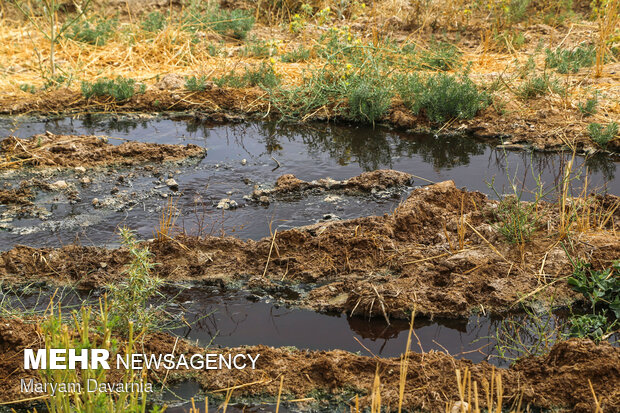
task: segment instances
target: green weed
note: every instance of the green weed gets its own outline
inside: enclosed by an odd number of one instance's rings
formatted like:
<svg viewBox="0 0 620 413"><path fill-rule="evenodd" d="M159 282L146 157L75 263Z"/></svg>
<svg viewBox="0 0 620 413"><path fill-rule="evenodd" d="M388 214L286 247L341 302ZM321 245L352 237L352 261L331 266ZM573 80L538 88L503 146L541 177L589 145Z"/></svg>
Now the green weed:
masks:
<svg viewBox="0 0 620 413"><path fill-rule="evenodd" d="M442 123L452 118L468 119L472 118L482 109L489 105L490 101L487 93L479 91L477 86L466 74L454 75L439 73L423 78L416 74L400 78L398 82L398 91L406 106L416 114L423 110L429 120L434 123Z"/></svg>
<svg viewBox="0 0 620 413"><path fill-rule="evenodd" d="M564 94L565 90L560 86L558 81L546 73L540 75L529 77L521 84L517 90L517 94L521 99L527 100L542 96L552 92L560 94Z"/></svg>
<svg viewBox="0 0 620 413"><path fill-rule="evenodd" d="M148 14L142 22L141 25L142 30L150 33L154 33L158 32L162 30L166 27L167 23L167 19L165 15L159 11L155 11Z"/></svg>
<svg viewBox="0 0 620 413"><path fill-rule="evenodd" d="M618 123L614 122L610 122L606 127L598 123L593 123L589 124L588 129L589 134L590 138L600 146L606 148L609 142L613 139L618 135Z"/></svg>
<svg viewBox="0 0 620 413"><path fill-rule="evenodd" d="M129 99L134 96L135 93L145 93L146 87L143 83L136 92L136 80L119 77L116 80L104 78L93 83L87 82L82 82L81 88L83 96L87 98L96 97L110 96L117 101L123 101Z"/></svg>
<svg viewBox="0 0 620 413"><path fill-rule="evenodd" d="M272 89L280 83L280 80L275 71L272 65L265 62L262 62L260 66L254 69L247 69L246 67L244 74L237 74L231 71L231 72L213 80L218 87L226 86L236 88L259 86L263 87L267 89Z"/></svg>
<svg viewBox="0 0 620 413"><path fill-rule="evenodd" d="M546 50L546 63L548 67L555 68L558 72L563 74L570 73L576 73L583 67L590 67L594 65L596 56L596 51L594 46L580 46L571 50L566 49Z"/></svg>
<svg viewBox="0 0 620 413"><path fill-rule="evenodd" d="M84 20L75 24L72 28L65 36L76 41L100 46L104 45L114 32L118 24L118 19L100 19L95 22Z"/></svg>
<svg viewBox="0 0 620 413"><path fill-rule="evenodd" d="M389 108L393 94L391 87L389 87L389 83L384 81L384 79L371 79L367 77L362 77L355 79L351 79L347 94L349 107L348 114L348 118L359 122L370 123L374 125L375 121L382 117Z"/></svg>
<svg viewBox="0 0 620 413"><path fill-rule="evenodd" d="M577 106L578 106L579 111L585 116L591 116L597 112L598 99L598 95L596 92L592 97L587 100L585 104L580 102Z"/></svg>
<svg viewBox="0 0 620 413"><path fill-rule="evenodd" d="M150 273L155 266L152 262L152 255L147 247L140 248L135 236L130 230L123 228L120 232L123 246L128 249L132 260L124 272L122 281L107 285L111 304L109 317L110 325L116 330L122 332L129 332L130 324L143 329L151 329L157 327L162 315L162 309L148 305L149 301L158 296L162 281Z"/></svg>
<svg viewBox="0 0 620 413"><path fill-rule="evenodd" d="M208 86L208 80L206 76L203 75L198 77L194 76L188 77L185 78L185 88L190 91L200 92L206 90Z"/></svg>
<svg viewBox="0 0 620 413"><path fill-rule="evenodd" d="M24 84L20 84L19 88L23 91L28 93L35 94L37 91L36 87L33 85L26 83L22 83Z"/></svg>
<svg viewBox="0 0 620 413"><path fill-rule="evenodd" d="M254 24L254 18L252 13L248 11L240 9L228 10L222 9L217 5L210 4L206 6L195 3L191 5L183 18L183 29L193 32L204 30L212 30L222 35L238 39L244 39Z"/></svg>
<svg viewBox="0 0 620 413"><path fill-rule="evenodd" d="M496 228L504 237L510 243L522 244L530 241L532 235L539 226L539 218L536 212L536 205L533 203L526 203L519 200L517 196L509 196L502 199L495 212L497 222Z"/></svg>

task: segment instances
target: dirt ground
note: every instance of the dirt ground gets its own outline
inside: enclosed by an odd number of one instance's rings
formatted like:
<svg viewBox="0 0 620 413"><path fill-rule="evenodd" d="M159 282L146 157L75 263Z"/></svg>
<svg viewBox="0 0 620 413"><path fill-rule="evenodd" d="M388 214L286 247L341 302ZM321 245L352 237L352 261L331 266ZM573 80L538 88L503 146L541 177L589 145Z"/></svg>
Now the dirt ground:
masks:
<svg viewBox="0 0 620 413"><path fill-rule="evenodd" d="M444 411L446 403L451 404L459 400L455 372L469 370L480 391L481 407L486 405L482 382L491 380L493 374L501 374L504 404L509 405L521 396L524 405L546 408L560 408L564 411L593 412L594 402L588 383L590 381L605 412L620 409L620 349L607 344L595 345L591 341L573 339L556 345L547 356L526 358L509 369L496 369L485 362L477 364L453 358L442 352L410 353L404 399L404 408ZM313 351L290 349L279 349L263 346L252 346L239 348L209 349L210 354L225 352L259 355L256 369L193 371L174 371L169 375L162 371L150 371L150 378L155 384L165 380L169 384L189 378L198 382L202 390L211 395L219 390L251 383L234 391L232 397L250 397L257 401L273 400L279 389L280 377L283 377L282 401L309 397L323 404L336 401L352 404L355 393L359 395L361 407L370 406L371 391L377 371L380 379L383 406L395 407L398 402L400 358L376 358L340 351ZM19 393L19 378L36 378L35 372L23 370L23 348L39 348L42 343L36 327L18 320L2 319L0 323L0 352L4 355L0 361L0 402L14 401ZM166 334L156 334L143 341L138 350L147 354L192 354L206 351Z"/></svg>
<svg viewBox="0 0 620 413"><path fill-rule="evenodd" d="M603 229L572 233L569 239L557 237L558 210L556 206L547 205L538 212L548 227L538 229L523 247L507 242L498 231L493 214L499 204L480 193L458 189L451 180L413 190L409 197L391 214L316 224L284 231L258 241L212 236L201 238L179 235L170 240L146 242L157 263L155 274L165 280L240 281L249 288L277 292L283 283L294 286L301 283L311 289L308 294L290 303L313 309L387 318L408 318L414 305L419 313L428 316L465 317L474 312L502 313L517 309L540 291L536 299L555 297L555 304L569 304L576 296L564 281L573 271L567 252L592 263L595 268L608 268L620 255L620 241L614 230L620 220L617 197L608 196L597 201L613 212ZM82 288L98 287L119 278L129 258L126 250L73 245L60 248L39 248L17 246L0 254L0 280L15 283L46 280L52 283L70 283Z"/></svg>
<svg viewBox="0 0 620 413"><path fill-rule="evenodd" d="M206 156L206 149L191 144L185 145L159 144L135 142L124 142L119 145L114 145L108 142L108 138L92 136L56 135L48 132L25 139L10 137L0 140L0 170L21 167L74 167L114 165L137 165L149 162L166 162L177 161L188 158L200 158Z"/></svg>

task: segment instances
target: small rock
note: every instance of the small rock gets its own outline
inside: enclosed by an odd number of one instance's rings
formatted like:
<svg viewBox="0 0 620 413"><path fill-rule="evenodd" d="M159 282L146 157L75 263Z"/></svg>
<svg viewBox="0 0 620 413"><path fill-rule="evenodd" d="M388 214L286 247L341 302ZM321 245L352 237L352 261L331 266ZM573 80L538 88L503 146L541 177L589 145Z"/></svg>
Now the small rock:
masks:
<svg viewBox="0 0 620 413"><path fill-rule="evenodd" d="M228 198L223 198L218 202L217 207L218 209L222 209L226 210L231 209L236 209L238 206L237 202Z"/></svg>
<svg viewBox="0 0 620 413"><path fill-rule="evenodd" d="M241 165L245 166L247 164L247 160L245 158L241 160Z"/></svg>
<svg viewBox="0 0 620 413"><path fill-rule="evenodd" d="M87 177L83 177L80 181L82 185L87 186L85 185L90 185L91 183L91 179Z"/></svg>
<svg viewBox="0 0 620 413"><path fill-rule="evenodd" d="M112 194L117 194L119 192L119 188L115 186L115 187L112 188L110 192Z"/></svg>
<svg viewBox="0 0 620 413"><path fill-rule="evenodd" d="M259 197L259 201L260 203L265 205L269 205L270 203L269 197L263 195Z"/></svg>
<svg viewBox="0 0 620 413"><path fill-rule="evenodd" d="M58 180L50 185L50 188L53 190L63 190L67 188L68 186L68 184L63 180Z"/></svg>
<svg viewBox="0 0 620 413"><path fill-rule="evenodd" d="M79 167L75 167L75 169L77 172L84 173L86 172L86 168L82 166L77 166Z"/></svg>
<svg viewBox="0 0 620 413"><path fill-rule="evenodd" d="M323 200L324 202L335 203L342 201L342 197L337 195L327 195Z"/></svg>
<svg viewBox="0 0 620 413"><path fill-rule="evenodd" d="M457 401L453 406L451 410L451 413L455 413L468 412L469 410L469 404L466 402Z"/></svg>
<svg viewBox="0 0 620 413"><path fill-rule="evenodd" d="M173 178L170 178L166 180L165 183L171 190L176 191L179 189L179 185L178 184Z"/></svg>
<svg viewBox="0 0 620 413"><path fill-rule="evenodd" d="M92 200L92 204L95 208L96 207L100 206L100 202L98 198L93 198Z"/></svg>

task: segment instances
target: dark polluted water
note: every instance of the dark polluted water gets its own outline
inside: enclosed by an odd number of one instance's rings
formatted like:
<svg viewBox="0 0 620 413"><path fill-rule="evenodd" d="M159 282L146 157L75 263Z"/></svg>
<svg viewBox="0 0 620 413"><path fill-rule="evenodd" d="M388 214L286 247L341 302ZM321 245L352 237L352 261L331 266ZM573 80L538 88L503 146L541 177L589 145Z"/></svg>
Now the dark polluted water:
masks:
<svg viewBox="0 0 620 413"><path fill-rule="evenodd" d="M530 200L539 180L549 190L561 182L570 154L504 150L464 136L411 135L382 128L377 129L334 125L294 125L254 122L218 125L192 120L114 118L106 117L66 118L47 122L19 119L0 118L0 139L10 135L27 137L40 133L107 135L115 145L127 140L157 143L180 144L193 143L208 149L208 155L199 162L157 167L159 176L172 176L179 184L179 192L171 191L151 172L139 168L86 171L93 184L82 187L74 170L61 171L43 179L52 182L61 178L79 191L79 199L71 204L63 193L38 192L36 203L47 212L45 219L29 217L0 220L0 252L19 244L38 246L58 246L79 240L84 245L118 246L118 225L125 225L137 231L141 238L151 238L164 208L171 197L180 213L176 224L189 234L225 234L247 239L258 239L269 235L271 231L315 223L326 215L345 219L391 212L408 193L410 187L391 197L371 195L327 197L328 193L313 193L298 197L275 198L267 207L247 202L244 197L252 192L254 185L273 184L282 174L293 174L306 181L322 178L345 179L367 171L389 168L414 174L414 186L453 179L457 186L485 193L494 198L500 194L523 193L522 199ZM373 319L325 314L281 305L270 296L251 301L251 293L223 291L210 287L193 286L170 294L175 297L169 308L173 314L183 314L191 326L176 327L170 332L205 345L230 347L261 344L277 347L293 346L301 349L324 350L338 349L383 357L398 357L405 349L409 327L407 321ZM416 320L412 351L441 351L477 362L486 360L497 365L509 364L497 358L494 335L509 319L493 319L482 315L463 320ZM588 169L588 188L618 195L620 191L620 181L615 177L617 161L604 157L576 158L571 189L575 196L581 192L584 179L577 174ZM199 391L195 383L186 382L174 387L164 396L174 404L192 397ZM24 310L47 305L46 295L28 294L20 297ZM26 171L0 175L1 182L14 185L34 175ZM273 404L249 407L228 407L229 412L252 412L275 411ZM241 207L223 212L214 207L223 197L235 200ZM93 198L118 200L114 207L94 209ZM534 342L538 338L525 327L525 336L514 336L522 343ZM80 305L84 296L66 294L66 305ZM523 314L514 319L524 327L531 323ZM166 410L177 413L190 410L186 404ZM0 205L0 219L8 207ZM549 200L554 201L556 196L550 191ZM2 293L2 301L11 295Z"/></svg>
<svg viewBox="0 0 620 413"><path fill-rule="evenodd" d="M54 133L105 135L115 138L109 141L116 145L128 140L158 143L181 144L193 143L209 149L207 156L201 162L159 167L159 177L172 176L179 184L179 192L171 191L148 170L119 168L105 171L88 171L93 184L83 187L74 170L62 171L46 179L51 182L62 179L79 191L78 199L70 203L64 194L39 191L36 202L45 209L46 218L24 217L0 221L0 250L7 250L17 243L39 246L56 246L73 242L78 238L85 245L118 245L117 227L126 224L142 237L150 238L157 227L161 212L171 196L180 213L176 224L189 234L222 233L243 238L258 239L269 235L271 230L288 228L314 223L327 215L342 219L381 214L392 211L408 191L394 197L374 196L340 196L327 198L325 193L274 200L268 207L249 203L243 198L252 192L254 185L273 184L281 174L293 174L304 181L322 178L345 179L374 169L389 168L415 174L413 186L453 179L457 186L485 193L492 197L517 191L522 194L522 199L531 199L539 178L547 189L558 185L570 156L566 153L511 152L462 136L413 135L377 128L330 125L294 125L254 122L218 125L193 120L149 119L119 119L108 117L66 118L47 122L6 118L0 119L0 139L9 135L28 137L47 130ZM573 171L589 170L588 187L615 194L620 193L620 183L615 176L617 163L607 157L577 158ZM26 172L2 176L2 180L14 185L32 176ZM224 198L235 200L241 208L224 211L216 208L218 201ZM580 194L583 178L570 181L573 193ZM110 207L94 209L93 198L110 201ZM556 200L552 190L548 200ZM6 207L0 205L0 217Z"/></svg>

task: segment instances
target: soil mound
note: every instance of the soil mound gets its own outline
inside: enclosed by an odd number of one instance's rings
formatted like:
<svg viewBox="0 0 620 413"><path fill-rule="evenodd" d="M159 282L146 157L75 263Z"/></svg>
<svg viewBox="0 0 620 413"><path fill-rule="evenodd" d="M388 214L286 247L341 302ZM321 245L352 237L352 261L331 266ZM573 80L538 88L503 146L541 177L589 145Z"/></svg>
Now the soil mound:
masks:
<svg viewBox="0 0 620 413"><path fill-rule="evenodd" d="M308 190L341 190L348 193L353 193L357 192L366 193L373 191L382 191L392 188L403 187L411 184L412 180L412 175L407 173L393 170L376 170L371 172L365 172L357 176L344 180L336 180L329 178L324 178L308 182L300 179L291 174L286 174L279 177L276 182L274 187L270 189L255 188L252 194L252 198L256 200L264 196L278 195L296 193Z"/></svg>
<svg viewBox="0 0 620 413"><path fill-rule="evenodd" d="M94 136L57 135L47 132L27 139L8 137L0 142L0 170L22 166L41 167L72 167L85 166L89 167L115 164L134 165L150 162L165 162L182 160L186 158L203 157L207 154L205 149L193 144L182 145L159 144L135 142L125 142L119 145L115 145L108 143L106 138Z"/></svg>

